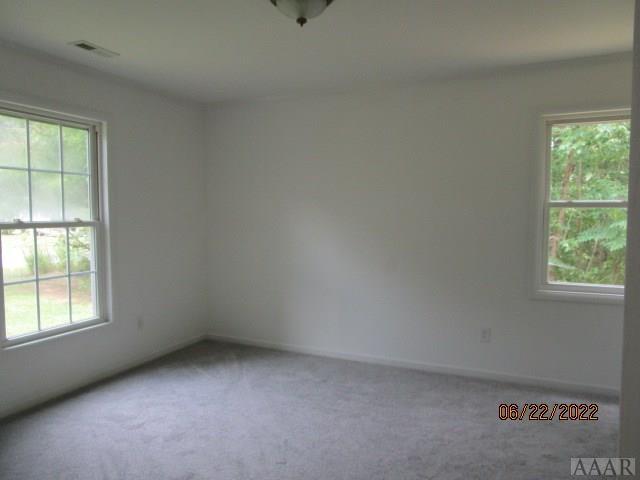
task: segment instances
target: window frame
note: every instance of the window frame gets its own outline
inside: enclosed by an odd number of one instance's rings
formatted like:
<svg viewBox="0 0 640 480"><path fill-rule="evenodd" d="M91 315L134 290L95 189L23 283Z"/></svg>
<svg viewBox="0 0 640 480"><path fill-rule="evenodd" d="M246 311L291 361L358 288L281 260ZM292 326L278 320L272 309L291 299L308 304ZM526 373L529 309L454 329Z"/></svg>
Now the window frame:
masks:
<svg viewBox="0 0 640 480"><path fill-rule="evenodd" d="M100 325L110 323L110 308L108 257L108 249L105 167L104 163L105 151L104 133L107 127L104 122L87 117L0 100L0 113L29 120L53 123L61 127L65 126L86 129L89 133L88 151L90 156L89 160L91 220L34 221L0 222L0 229L20 229L92 227L94 228L93 242L95 267L92 271L95 278L95 290L92 295L95 306L95 317L77 322L49 328L7 339L4 309L4 284L2 262L2 246L0 241L0 348L9 348L56 337L69 333L88 329ZM26 170L30 179L32 172L49 171L45 169L31 168L29 155ZM32 209L32 187L29 181L29 208ZM73 278L74 272L68 271L62 278ZM37 249L34 243L34 261L37 262ZM25 171L25 168L6 167L10 169ZM62 201L64 205L64 185L62 185ZM40 329L40 318L37 325ZM68 287L70 295L70 283Z"/></svg>
<svg viewBox="0 0 640 480"><path fill-rule="evenodd" d="M535 200L536 205L534 275L532 298L536 299L618 304L624 302L624 286L554 282L549 282L547 274L548 264L549 230L549 213L551 207L580 208L628 208L628 200L550 200L551 147L551 130L554 125L578 123L594 123L621 120L630 120L631 112L629 108L617 108L611 109L571 113L549 114L542 115L540 144L542 149Z"/></svg>

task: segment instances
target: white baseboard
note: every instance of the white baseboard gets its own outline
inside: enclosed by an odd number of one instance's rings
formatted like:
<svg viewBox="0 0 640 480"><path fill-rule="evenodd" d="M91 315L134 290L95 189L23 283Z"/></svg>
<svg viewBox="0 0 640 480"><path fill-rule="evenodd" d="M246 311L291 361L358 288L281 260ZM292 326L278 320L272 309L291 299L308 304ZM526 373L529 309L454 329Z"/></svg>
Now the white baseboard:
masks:
<svg viewBox="0 0 640 480"><path fill-rule="evenodd" d="M583 384L547 378L524 376L486 370L457 367L439 364L394 359L369 355L347 353L257 339L246 338L213 333L198 335L157 350L150 354L108 369L87 380L77 382L63 388L44 395L39 395L22 401L19 407L9 408L5 410L0 410L0 420L66 395L80 389L140 366L205 339L267 348L284 351L375 364L398 367L437 373L532 386L550 388L574 392L598 394L617 397L620 393L617 389L599 385Z"/></svg>
<svg viewBox="0 0 640 480"><path fill-rule="evenodd" d="M254 346L284 351L325 357L418 370L429 372L459 376L477 379L496 381L536 387L549 388L571 392L596 394L617 397L620 392L615 388L599 385L583 384L548 378L512 374L487 370L451 366L447 365L396 359L360 354L354 354L263 340L212 333L205 336L210 340Z"/></svg>
<svg viewBox="0 0 640 480"><path fill-rule="evenodd" d="M4 410L0 410L0 420L15 415L44 403L51 401L93 384L107 379L142 365L203 340L208 339L208 335L204 334L200 334L188 339L178 342L157 350L152 353L118 365L101 372L90 378L82 381L73 383L63 388L44 395L37 395L21 402L20 406Z"/></svg>

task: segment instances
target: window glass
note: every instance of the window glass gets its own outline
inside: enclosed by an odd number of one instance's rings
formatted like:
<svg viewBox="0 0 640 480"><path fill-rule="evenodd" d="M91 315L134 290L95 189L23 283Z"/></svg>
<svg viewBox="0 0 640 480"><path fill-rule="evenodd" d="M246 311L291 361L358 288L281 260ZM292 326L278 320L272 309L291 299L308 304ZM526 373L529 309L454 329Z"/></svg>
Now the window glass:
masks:
<svg viewBox="0 0 640 480"><path fill-rule="evenodd" d="M548 280L552 282L561 282L612 285L624 285L626 245L626 208L551 208L548 248L549 267L548 272Z"/></svg>
<svg viewBox="0 0 640 480"><path fill-rule="evenodd" d="M29 141L31 168L36 169L42 169L59 171L61 167L60 144L60 128L58 125L33 121L29 121Z"/></svg>
<svg viewBox="0 0 640 480"><path fill-rule="evenodd" d="M551 153L550 196L552 200L627 200L629 174L630 121L620 121L562 124L553 125L551 132Z"/></svg>
<svg viewBox="0 0 640 480"><path fill-rule="evenodd" d="M26 120L10 116L0 115L0 166L18 167L27 168L27 147Z"/></svg>
<svg viewBox="0 0 640 480"><path fill-rule="evenodd" d="M62 127L63 145L64 172L89 173L88 136L88 130L68 127Z"/></svg>

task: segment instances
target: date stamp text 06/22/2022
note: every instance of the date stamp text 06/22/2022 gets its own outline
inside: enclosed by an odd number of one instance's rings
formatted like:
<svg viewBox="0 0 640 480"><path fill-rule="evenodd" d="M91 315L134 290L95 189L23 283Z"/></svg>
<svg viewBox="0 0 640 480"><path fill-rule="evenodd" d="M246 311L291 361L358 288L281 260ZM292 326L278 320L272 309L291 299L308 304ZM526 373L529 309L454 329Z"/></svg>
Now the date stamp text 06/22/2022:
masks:
<svg viewBox="0 0 640 480"><path fill-rule="evenodd" d="M594 403L589 404L585 403L562 403L558 404L536 403L512 404L503 403L498 406L498 419L506 421L551 421L555 420L562 421L598 421L598 405Z"/></svg>

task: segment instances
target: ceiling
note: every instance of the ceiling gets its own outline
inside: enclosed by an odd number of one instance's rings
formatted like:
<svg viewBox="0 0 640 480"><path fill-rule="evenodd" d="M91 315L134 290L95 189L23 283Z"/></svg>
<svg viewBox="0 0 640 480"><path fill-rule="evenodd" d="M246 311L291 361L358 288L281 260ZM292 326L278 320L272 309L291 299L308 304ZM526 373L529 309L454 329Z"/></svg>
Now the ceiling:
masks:
<svg viewBox="0 0 640 480"><path fill-rule="evenodd" d="M632 45L633 0L336 0L325 12L302 29L264 0L1 0L0 5L0 39L143 83L160 90L206 102L348 88L359 85L393 82L406 82L496 67L631 51ZM76 40L86 40L120 53L119 57L103 58L67 44Z"/></svg>

